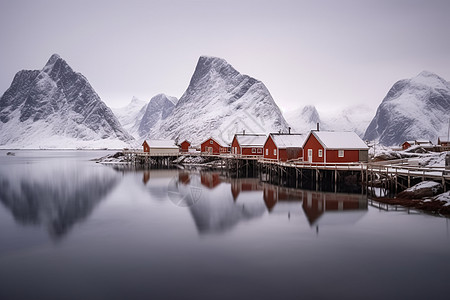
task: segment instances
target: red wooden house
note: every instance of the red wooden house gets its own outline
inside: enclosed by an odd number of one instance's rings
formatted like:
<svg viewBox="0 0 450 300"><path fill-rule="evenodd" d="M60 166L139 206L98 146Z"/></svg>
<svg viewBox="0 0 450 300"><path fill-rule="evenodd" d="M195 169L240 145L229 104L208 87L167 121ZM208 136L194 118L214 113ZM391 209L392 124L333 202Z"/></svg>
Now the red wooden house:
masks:
<svg viewBox="0 0 450 300"><path fill-rule="evenodd" d="M361 162L368 162L368 147L360 137L355 132L342 132L320 131L311 131L307 137L303 146L304 156L304 161L312 163L338 163Z"/></svg>
<svg viewBox="0 0 450 300"><path fill-rule="evenodd" d="M191 143L189 141L185 140L180 144L180 152L188 152L189 150L190 145L191 147Z"/></svg>
<svg viewBox="0 0 450 300"><path fill-rule="evenodd" d="M305 135L301 134L292 134L274 133L270 133L265 142L263 150L265 159L271 159L279 161L284 161L300 159L304 156L303 155L302 146L305 140Z"/></svg>
<svg viewBox="0 0 450 300"><path fill-rule="evenodd" d="M174 144L176 143L172 140L144 140L143 145L142 143L143 149L143 151L152 154L174 154L179 152L179 148Z"/></svg>
<svg viewBox="0 0 450 300"><path fill-rule="evenodd" d="M401 146L403 151L404 150L405 150L409 148L416 143L414 142L416 141L405 141Z"/></svg>
<svg viewBox="0 0 450 300"><path fill-rule="evenodd" d="M449 137L438 137L438 144L437 149L438 147L439 151L450 151L450 141Z"/></svg>
<svg viewBox="0 0 450 300"><path fill-rule="evenodd" d="M225 143L216 138L211 137L204 141L201 145L201 152L203 153L207 153L216 155L229 153L230 151L230 147Z"/></svg>
<svg viewBox="0 0 450 300"><path fill-rule="evenodd" d="M264 144L267 137L263 134L235 134L231 146L231 153L235 155L242 156L249 156L258 155L262 156L263 152Z"/></svg>

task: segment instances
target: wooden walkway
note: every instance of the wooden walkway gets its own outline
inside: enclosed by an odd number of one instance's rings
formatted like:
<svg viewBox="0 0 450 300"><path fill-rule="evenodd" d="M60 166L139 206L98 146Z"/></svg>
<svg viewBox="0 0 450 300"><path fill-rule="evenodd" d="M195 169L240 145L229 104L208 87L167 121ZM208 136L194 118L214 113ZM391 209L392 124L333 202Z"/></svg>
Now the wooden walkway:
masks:
<svg viewBox="0 0 450 300"><path fill-rule="evenodd" d="M422 167L409 165L407 159L386 161L373 163L313 163L298 161L281 162L276 160L265 159L257 155L250 156L227 154L216 155L208 153L192 152L161 153L143 152L142 150L128 149L122 151L130 163L150 164L155 163L162 166L171 164L174 158L182 156L196 156L222 159L221 167L236 173L238 177L254 176L263 173L267 176L272 177L270 181L281 183L285 181L292 181L293 176L296 183L300 182L306 179L316 183L332 181L336 185L350 175L357 178L358 183L365 186L377 186L394 191L406 189L421 181L429 180L441 183L446 191L450 185L450 170L443 167Z"/></svg>

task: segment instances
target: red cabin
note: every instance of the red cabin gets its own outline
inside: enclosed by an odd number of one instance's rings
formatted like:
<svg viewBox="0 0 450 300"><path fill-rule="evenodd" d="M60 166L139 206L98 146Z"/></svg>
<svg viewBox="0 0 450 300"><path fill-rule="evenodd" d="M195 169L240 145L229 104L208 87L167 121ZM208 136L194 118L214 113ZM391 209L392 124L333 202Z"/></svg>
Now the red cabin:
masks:
<svg viewBox="0 0 450 300"><path fill-rule="evenodd" d="M402 146L402 150L405 150L409 148L413 145L414 145L415 142L413 141L406 141L400 146Z"/></svg>
<svg viewBox="0 0 450 300"><path fill-rule="evenodd" d="M186 140L184 141L180 144L180 152L188 152L189 150L189 146L190 148L191 144L189 141Z"/></svg>
<svg viewBox="0 0 450 300"><path fill-rule="evenodd" d="M301 159L303 156L302 146L305 139L305 135L301 134L293 134L271 133L267 138L265 142L263 150L265 159L271 159L279 161L284 161Z"/></svg>
<svg viewBox="0 0 450 300"><path fill-rule="evenodd" d="M145 139L142 145L143 147L143 151L148 153L149 151L150 153L150 147L146 140Z"/></svg>
<svg viewBox="0 0 450 300"><path fill-rule="evenodd" d="M360 137L355 132L342 132L320 131L311 131L306 140L303 146L304 156L304 160L310 163L339 163L362 162L368 162L368 147Z"/></svg>
<svg viewBox="0 0 450 300"><path fill-rule="evenodd" d="M229 148L230 148L228 145L221 141L217 139L213 138L209 138L201 144L201 152L204 153L212 154L216 155L229 153L230 152Z"/></svg>
<svg viewBox="0 0 450 300"><path fill-rule="evenodd" d="M235 134L232 142L231 149L231 153L235 155L242 156L251 156L258 155L262 156L263 152L264 144L266 139L266 135L262 134Z"/></svg>

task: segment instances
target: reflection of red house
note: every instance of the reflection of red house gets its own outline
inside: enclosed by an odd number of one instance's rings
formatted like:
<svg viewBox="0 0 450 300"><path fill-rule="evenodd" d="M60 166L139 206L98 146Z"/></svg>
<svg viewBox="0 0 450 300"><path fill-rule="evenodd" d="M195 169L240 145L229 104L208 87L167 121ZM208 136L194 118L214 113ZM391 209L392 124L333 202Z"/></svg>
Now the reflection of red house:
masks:
<svg viewBox="0 0 450 300"><path fill-rule="evenodd" d="M143 176L143 181L144 185L147 184L147 183L150 179L150 171L144 171Z"/></svg>
<svg viewBox="0 0 450 300"><path fill-rule="evenodd" d="M328 193L320 192L306 191L306 197L304 197L302 206L308 220L311 225L315 223L325 212L339 211L358 210L363 210L367 209L367 201L363 201L362 195L356 194L350 194Z"/></svg>
<svg viewBox="0 0 450 300"><path fill-rule="evenodd" d="M235 134L232 142L231 149L231 153L237 155L258 155L263 156L263 149L266 138L266 135L260 134Z"/></svg>
<svg viewBox="0 0 450 300"><path fill-rule="evenodd" d="M189 173L179 173L178 177L178 181L183 184L186 185L188 185L190 182L190 178Z"/></svg>
<svg viewBox="0 0 450 300"><path fill-rule="evenodd" d="M264 159L271 159L279 161L285 161L298 159L302 158L303 154L302 147L305 139L305 135L299 134L291 134L271 133L267 138L264 145Z"/></svg>
<svg viewBox="0 0 450 300"><path fill-rule="evenodd" d="M206 187L212 189L219 185L221 183L220 174L218 173L201 173L201 184Z"/></svg>
<svg viewBox="0 0 450 300"><path fill-rule="evenodd" d="M267 208L270 212L278 201L301 201L303 198L303 191L294 189L286 188L281 187L267 184L268 185L264 185L263 193L263 197Z"/></svg>
<svg viewBox="0 0 450 300"><path fill-rule="evenodd" d="M201 152L204 153L213 154L215 155L229 153L229 146L223 142L217 139L211 138L209 138L201 144Z"/></svg>
<svg viewBox="0 0 450 300"><path fill-rule="evenodd" d="M368 162L368 147L360 137L355 132L342 132L320 131L311 131L308 136L303 146L304 156L304 161L307 161L311 163L338 163L361 162Z"/></svg>
<svg viewBox="0 0 450 300"><path fill-rule="evenodd" d="M241 192L257 191L262 190L262 188L258 179L253 179L249 178L251 179L235 179L231 181L231 190L233 197L235 201Z"/></svg>
<svg viewBox="0 0 450 300"><path fill-rule="evenodd" d="M189 141L186 140L184 141L180 144L180 151L183 152L188 152L189 150L189 146L190 148L191 144Z"/></svg>

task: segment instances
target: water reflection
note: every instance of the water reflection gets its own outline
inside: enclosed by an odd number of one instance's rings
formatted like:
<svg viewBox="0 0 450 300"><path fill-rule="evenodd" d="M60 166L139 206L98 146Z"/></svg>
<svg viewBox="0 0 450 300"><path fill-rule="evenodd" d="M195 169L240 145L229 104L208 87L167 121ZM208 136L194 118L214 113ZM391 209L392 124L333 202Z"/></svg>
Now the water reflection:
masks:
<svg viewBox="0 0 450 300"><path fill-rule="evenodd" d="M359 194L348 194L328 193L288 188L265 183L256 178L235 179L223 176L219 173L213 172L191 172L181 171L173 177L170 190L174 191L178 198L186 200L178 206L188 206L194 220L198 232L202 234L209 233L221 233L231 229L242 222L261 217L265 214L284 214L289 218L294 215L305 215L310 225L316 227L320 225L336 225L342 223L354 223L366 213L368 208L366 196ZM160 187L162 194L165 188ZM153 193L157 189L153 188Z"/></svg>
<svg viewBox="0 0 450 300"><path fill-rule="evenodd" d="M304 200L302 205L308 220L311 226L328 225L333 225L350 224L354 223L362 217L367 212L368 207L367 197L360 194L346 194L332 193L308 191L304 191Z"/></svg>
<svg viewBox="0 0 450 300"><path fill-rule="evenodd" d="M15 164L13 168L0 168L0 201L11 213L17 222L24 225L44 226L52 238L58 239L66 235L75 224L87 218L98 204L115 185L118 178L117 174L102 166L85 168L78 161L60 159L56 161L43 161L36 163Z"/></svg>

